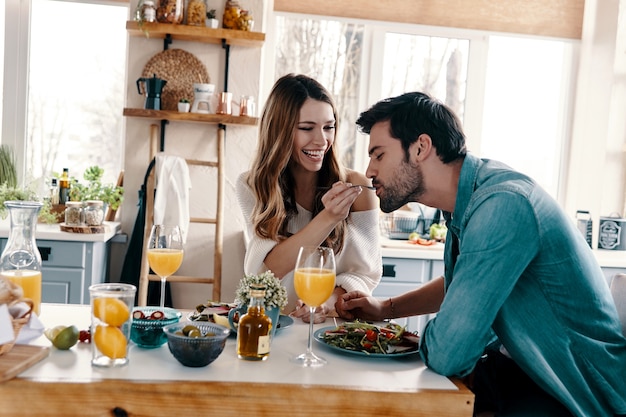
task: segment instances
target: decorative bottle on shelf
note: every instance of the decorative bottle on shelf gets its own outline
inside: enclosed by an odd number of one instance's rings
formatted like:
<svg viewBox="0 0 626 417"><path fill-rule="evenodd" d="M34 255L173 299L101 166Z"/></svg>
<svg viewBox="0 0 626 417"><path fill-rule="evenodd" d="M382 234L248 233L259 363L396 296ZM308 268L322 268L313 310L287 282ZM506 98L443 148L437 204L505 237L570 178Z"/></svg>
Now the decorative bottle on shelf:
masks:
<svg viewBox="0 0 626 417"><path fill-rule="evenodd" d="M272 321L265 313L264 301L265 295L265 286L261 285L252 285L250 288L250 302L246 313L239 319L237 335L237 354L240 359L251 360L265 360L269 356L270 348L270 331L272 327Z"/></svg>
<svg viewBox="0 0 626 417"><path fill-rule="evenodd" d="M65 204L69 199L70 184L69 175L69 168L63 168L63 172L61 177L59 180L59 204Z"/></svg>
<svg viewBox="0 0 626 417"><path fill-rule="evenodd" d="M42 293L42 263L40 253L36 245L35 234L38 214L43 204L35 201L7 201L3 203L9 211L10 221L10 230L7 243L0 257L0 276L6 278L23 288L24 297L32 300L34 306L33 311L39 316Z"/></svg>
<svg viewBox="0 0 626 417"><path fill-rule="evenodd" d="M52 178L51 181L50 190L50 194L49 198L52 205L58 205L59 203L59 192L58 179L56 178Z"/></svg>

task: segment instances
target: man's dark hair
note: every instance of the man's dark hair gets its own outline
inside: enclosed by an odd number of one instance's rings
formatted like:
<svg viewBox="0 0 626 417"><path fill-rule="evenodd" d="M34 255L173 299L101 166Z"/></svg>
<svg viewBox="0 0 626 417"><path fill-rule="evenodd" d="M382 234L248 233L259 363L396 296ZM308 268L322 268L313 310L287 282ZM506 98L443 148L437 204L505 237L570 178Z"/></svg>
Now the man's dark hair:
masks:
<svg viewBox="0 0 626 417"><path fill-rule="evenodd" d="M374 124L388 120L390 124L390 135L400 141L408 159L408 150L410 146L422 133L430 136L438 156L443 163L448 163L465 156L467 151L465 142L465 138L460 121L453 111L440 102L423 93L417 92L410 92L399 96L385 99L378 102L369 109L361 113L356 122L361 132L369 134Z"/></svg>

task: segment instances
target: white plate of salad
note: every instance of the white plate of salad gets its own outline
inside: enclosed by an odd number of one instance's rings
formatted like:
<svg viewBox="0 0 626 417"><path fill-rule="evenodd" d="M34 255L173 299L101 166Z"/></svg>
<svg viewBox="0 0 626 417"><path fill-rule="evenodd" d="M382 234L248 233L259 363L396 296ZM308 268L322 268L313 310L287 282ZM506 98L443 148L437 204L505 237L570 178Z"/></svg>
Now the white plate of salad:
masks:
<svg viewBox="0 0 626 417"><path fill-rule="evenodd" d="M314 336L315 341L335 350L346 353L369 357L382 358L388 358L412 355L419 351L419 336L415 333L407 331L403 326L392 322L381 325L377 325L359 321L346 322L337 326L332 326L321 328L315 331Z"/></svg>

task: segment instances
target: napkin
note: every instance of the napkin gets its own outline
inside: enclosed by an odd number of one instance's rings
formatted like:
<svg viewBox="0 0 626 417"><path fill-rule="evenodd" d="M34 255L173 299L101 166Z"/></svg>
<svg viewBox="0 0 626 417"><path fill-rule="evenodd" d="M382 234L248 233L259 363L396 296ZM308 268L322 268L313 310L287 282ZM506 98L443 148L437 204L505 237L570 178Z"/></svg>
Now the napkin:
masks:
<svg viewBox="0 0 626 417"><path fill-rule="evenodd" d="M0 304L0 345L12 342L14 339L14 334L12 324L12 317L9 312L7 304Z"/></svg>
<svg viewBox="0 0 626 417"><path fill-rule="evenodd" d="M15 338L12 321L14 317L22 317L30 309L29 305L23 302L19 302L9 306L5 304L0 305L0 345L13 342ZM29 320L21 329L16 340L16 344L24 344L38 337L43 333L44 329L43 325L35 313L32 313Z"/></svg>

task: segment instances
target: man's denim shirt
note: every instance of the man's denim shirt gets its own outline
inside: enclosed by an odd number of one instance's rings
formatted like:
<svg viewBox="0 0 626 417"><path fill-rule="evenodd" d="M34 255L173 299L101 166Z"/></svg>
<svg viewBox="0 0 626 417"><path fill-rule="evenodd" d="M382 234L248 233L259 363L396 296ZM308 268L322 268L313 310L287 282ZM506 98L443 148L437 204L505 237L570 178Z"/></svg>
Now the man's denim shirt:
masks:
<svg viewBox="0 0 626 417"><path fill-rule="evenodd" d="M448 214L448 232L444 257L446 295L438 315L429 322L422 337L421 354L426 364L436 372L446 375L464 376L470 373L495 334L515 362L544 389L565 404L576 416L606 416L626 413L626 340L622 334L618 316L604 275L587 243L575 225L554 200L531 179L496 161L484 160L468 154L465 158L460 176L454 212Z"/></svg>

